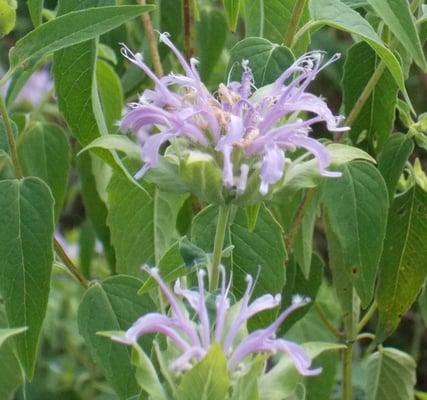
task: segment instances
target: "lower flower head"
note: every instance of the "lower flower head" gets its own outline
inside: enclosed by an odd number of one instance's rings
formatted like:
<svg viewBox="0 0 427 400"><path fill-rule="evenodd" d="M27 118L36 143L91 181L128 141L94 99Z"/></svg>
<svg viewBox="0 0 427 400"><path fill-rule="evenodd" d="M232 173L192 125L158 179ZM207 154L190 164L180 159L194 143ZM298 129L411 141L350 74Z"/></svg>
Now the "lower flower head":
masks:
<svg viewBox="0 0 427 400"><path fill-rule="evenodd" d="M242 298L232 310L229 294L231 281L227 283L224 268L221 268L222 278L220 293L216 296L215 305L215 317L212 321L208 312L207 302L205 297L204 280L205 274L203 270L198 270L198 290L194 291L182 287L180 280L176 281L173 291L161 278L156 269L147 270L157 282L170 306L170 315L155 313L146 314L136 321L126 332L123 336L114 336L113 340L130 345L136 344L139 337L149 333L158 333L168 337L173 344L182 354L170 364L170 369L176 372L187 370L196 362L202 359L214 343L219 343L228 360L228 366L231 371L235 369L249 356L256 353L263 353L274 354L278 352L286 353L290 357L299 373L306 376L319 374L321 369L310 369L311 360L303 348L295 343L279 338L275 336L278 329L287 317L295 310L307 304L309 300L300 296L296 296L292 305L281 313L278 317L270 326L255 331L241 338L241 333L244 329L248 320L260 312L277 307L281 300L280 295L274 295L266 294L250 302L254 286L252 277L247 276L247 288ZM197 319L191 318L182 300L186 301L196 314Z"/></svg>

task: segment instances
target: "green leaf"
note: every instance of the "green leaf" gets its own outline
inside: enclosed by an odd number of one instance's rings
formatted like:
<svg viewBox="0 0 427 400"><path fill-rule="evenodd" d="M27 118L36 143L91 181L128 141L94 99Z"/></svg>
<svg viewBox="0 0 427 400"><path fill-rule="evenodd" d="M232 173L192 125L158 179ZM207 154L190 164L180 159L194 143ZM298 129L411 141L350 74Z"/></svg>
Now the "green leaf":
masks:
<svg viewBox="0 0 427 400"><path fill-rule="evenodd" d="M114 172L107 189L109 210L107 221L111 231L112 242L116 251L118 272L134 275L139 275L141 266L145 263L157 264L173 242L177 216L185 197L181 194L160 191L152 185L143 183L143 189L129 182L127 178Z"/></svg>
<svg viewBox="0 0 427 400"><path fill-rule="evenodd" d="M383 400L414 399L414 388L416 381L416 364L413 358L401 351L393 348L381 348L369 357L367 367L367 375L366 388L367 400Z"/></svg>
<svg viewBox="0 0 427 400"><path fill-rule="evenodd" d="M53 249L52 242L54 227L53 202L52 194L44 182L37 178L30 177L19 180L5 180L0 182L0 248L0 258L2 262L0 269L0 290L5 304L8 321L11 328L26 326L29 330L14 338L18 355L23 368L29 380L33 376L34 368L41 326L45 315L50 286L50 278L53 259Z"/></svg>
<svg viewBox="0 0 427 400"><path fill-rule="evenodd" d="M4 150L6 153L9 152L9 148L8 144L6 131L3 122L2 118L0 116L0 150ZM17 137L18 133L18 129L16 123L13 121L11 121L12 128L14 135L15 139Z"/></svg>
<svg viewBox="0 0 427 400"><path fill-rule="evenodd" d="M96 62L96 78L100 104L107 128L108 133L113 133L117 131L117 123L121 118L124 99L120 79L111 65L101 59Z"/></svg>
<svg viewBox="0 0 427 400"><path fill-rule="evenodd" d="M373 165L362 161L354 161L342 167L343 177L325 180L322 189L323 200L332 235L336 238L341 249L346 276L354 285L362 301L364 307L368 306L372 298L386 230L388 203L387 188L381 175Z"/></svg>
<svg viewBox="0 0 427 400"><path fill-rule="evenodd" d="M246 37L261 37L269 40L275 43L282 43L284 39L286 32L292 17L293 8L295 4L295 0L276 0L260 1L244 0L245 27ZM294 49L298 54L305 52L310 41L310 35L306 32L296 45ZM310 17L307 5L306 4L302 15L298 24L298 29L308 22Z"/></svg>
<svg viewBox="0 0 427 400"><path fill-rule="evenodd" d="M19 159L25 176L34 176L38 177L48 184L55 200L55 216L57 221L63 206L68 179L68 175L70 164L70 148L67 137L63 130L57 125L36 123L32 128L25 131L19 136L17 147Z"/></svg>
<svg viewBox="0 0 427 400"><path fill-rule="evenodd" d="M153 9L153 6L141 6L115 6L92 8L78 11L74 11L51 20L39 26L17 42L15 46L9 53L10 65L11 71L15 71L20 66L27 68L41 57L59 50L97 37L119 26L123 23Z"/></svg>
<svg viewBox="0 0 427 400"><path fill-rule="evenodd" d="M262 355L255 358L243 375L238 378L237 382L233 386L234 390L232 395L231 400L259 400L258 378L261 376L265 368L265 356Z"/></svg>
<svg viewBox="0 0 427 400"><path fill-rule="evenodd" d="M34 26L35 27L39 26L42 22L42 12L44 4L44 0L27 0L27 4L31 19L32 22Z"/></svg>
<svg viewBox="0 0 427 400"><path fill-rule="evenodd" d="M5 35L9 33L14 28L16 20L16 9L17 7L16 0L0 0L0 38Z"/></svg>
<svg viewBox="0 0 427 400"><path fill-rule="evenodd" d="M131 364L131 350L123 344L113 342L111 339L97 335L101 331L122 331L127 329L142 315L155 310L155 306L149 296L140 296L136 293L143 282L135 278L127 276L116 276L107 279L101 283L96 283L87 290L79 306L78 319L79 332L83 337L93 357L102 369L107 379L117 394L119 398L124 400L133 395L139 393L138 387L135 377L135 370ZM150 348L151 340L148 337L142 340L143 348Z"/></svg>
<svg viewBox="0 0 427 400"><path fill-rule="evenodd" d="M287 262L286 267L287 279L286 284L282 292L282 299L281 308L283 310L290 306L295 295L303 296L311 300L308 305L297 310L290 315L284 322L280 329L280 334L282 334L289 330L296 322L304 317L313 305L321 285L324 273L324 264L322 259L316 254L314 253L311 261L310 272L307 278L305 276L299 264L292 258Z"/></svg>
<svg viewBox="0 0 427 400"><path fill-rule="evenodd" d="M302 272L306 279L309 279L311 268L313 248L313 240L314 230L320 199L320 192L316 191L313 196L313 197L306 208L298 231L294 243L294 253L296 261L301 269Z"/></svg>
<svg viewBox="0 0 427 400"><path fill-rule="evenodd" d="M236 44L230 51L230 57L227 74L231 73L231 79L240 81L243 69L241 65L244 60L249 60L248 66L251 68L254 79L254 84L258 87L262 87L275 81L282 73L286 69L294 62L294 57L291 51L286 47L275 44L266 39L253 37L244 39Z"/></svg>
<svg viewBox="0 0 427 400"><path fill-rule="evenodd" d="M22 384L24 380L21 368L18 360L14 352L13 340L7 340L0 349L0 365L7 366L0 375L0 398L6 400L13 400L16 389ZM0 307L0 331L7 325L6 316L5 318L3 307ZM16 328L20 330L24 328Z"/></svg>
<svg viewBox="0 0 427 400"><path fill-rule="evenodd" d="M417 65L425 71L427 70L427 65L422 46L417 31L414 18L409 6L409 2L406 0L391 0L387 1L379 0L366 0L370 4L380 17L387 25L406 50L410 53Z"/></svg>
<svg viewBox="0 0 427 400"><path fill-rule="evenodd" d="M149 395L152 400L167 400L167 396L160 382L156 371L151 361L147 356L143 350L138 345L134 345L132 352L132 364L136 369L136 379L140 387Z"/></svg>
<svg viewBox="0 0 427 400"><path fill-rule="evenodd" d="M85 151L92 149L100 149L113 150L118 151L124 153L128 157L133 158L139 160L141 159L141 151L140 147L127 136L118 134L109 134L111 135L100 136L94 140L81 150L80 154Z"/></svg>
<svg viewBox="0 0 427 400"><path fill-rule="evenodd" d="M398 60L388 48L384 44L373 28L363 17L350 7L346 5L339 0L312 0L310 3L310 12L317 25L326 25L355 34L368 43L385 63L402 92L406 93L404 82L404 77Z"/></svg>
<svg viewBox="0 0 427 400"><path fill-rule="evenodd" d="M371 162L376 163L375 159L370 155L364 151L356 147L342 144L338 143L332 143L327 145L327 149L331 157L331 165L335 166L339 166L350 162L354 160L363 160Z"/></svg>
<svg viewBox="0 0 427 400"><path fill-rule="evenodd" d="M225 13L227 20L229 29L233 32L235 32L237 25L239 15L240 7L240 0L223 0L224 5Z"/></svg>
<svg viewBox="0 0 427 400"><path fill-rule="evenodd" d="M188 372L183 376L177 392L177 400L224 400L228 391L230 384L230 380L228 374L227 361L219 344L215 344L210 347L208 354Z"/></svg>
<svg viewBox="0 0 427 400"><path fill-rule="evenodd" d="M163 281L169 284L173 282L180 277L185 275L191 271L189 268L187 268L181 254L180 247L180 242L175 242L166 252L159 261L158 265L160 276L162 277ZM158 287L157 283L150 275L145 281L139 292L140 295Z"/></svg>
<svg viewBox="0 0 427 400"><path fill-rule="evenodd" d="M380 340L391 334L397 326L401 317L410 307L415 300L422 287L427 275L427 266L426 262L427 256L427 193L416 185L405 193L397 197L392 204L389 216L387 232L380 266L379 281L377 291L377 297L379 313L378 338Z"/></svg>
<svg viewBox="0 0 427 400"><path fill-rule="evenodd" d="M219 60L225 44L227 35L226 22L223 14L218 10L213 9L211 10L202 10L200 13L200 19L196 27L197 31L197 42L198 54L200 62L199 67L199 72L202 80L206 82L209 78Z"/></svg>
<svg viewBox="0 0 427 400"><path fill-rule="evenodd" d="M398 88L390 72L387 69L382 75L361 110L358 116L351 126L350 136L354 143L357 143L359 137L362 133L366 134L371 148L375 148L380 149L391 133L394 126L396 104ZM368 44L361 42L354 45L349 49L344 67L343 85L344 99L344 114L349 115L372 76L380 63L380 60L377 54Z"/></svg>
<svg viewBox="0 0 427 400"><path fill-rule="evenodd" d="M307 400L333 399L332 390L336 385L337 370L339 369L339 354L335 351L330 351L317 356L313 363L313 368L322 367L322 373L317 376L304 378L303 382L306 389ZM324 324L317 311L312 307L305 316L294 324L286 334L286 339L294 341L298 343L320 342L329 343L333 342L337 339ZM341 323L340 308L333 289L324 282L319 291L316 298L316 306L321 308L328 319L333 325L337 326Z"/></svg>
<svg viewBox="0 0 427 400"><path fill-rule="evenodd" d="M384 144L378 158L378 168L382 175L386 183L388 190L390 203L393 201L399 178L409 157L413 153L414 145L412 139L405 135L398 133L390 136Z"/></svg>
<svg viewBox="0 0 427 400"><path fill-rule="evenodd" d="M115 265L116 263L114 250L111 244L111 234L107 224L107 214L108 214L106 205L98 193L94 174L92 169L93 161L89 153L82 153L77 159L77 168L80 176L81 192L86 215L90 220L98 238L101 242L111 270L115 272Z"/></svg>
<svg viewBox="0 0 427 400"><path fill-rule="evenodd" d="M261 205L255 227L252 231L248 230L245 209L239 209L231 223L230 230L226 237L226 245L234 246L232 254L233 287L238 298L243 294L247 284L246 279L247 273L255 277L259 273L258 281L253 294L254 298L267 293L281 293L285 282L285 250L282 230L280 226L266 207ZM212 252L218 211L217 207L209 206L200 212L193 221L191 236L192 242L207 252ZM278 310L273 310L259 314L249 323L250 329L259 326L264 326L273 320Z"/></svg>

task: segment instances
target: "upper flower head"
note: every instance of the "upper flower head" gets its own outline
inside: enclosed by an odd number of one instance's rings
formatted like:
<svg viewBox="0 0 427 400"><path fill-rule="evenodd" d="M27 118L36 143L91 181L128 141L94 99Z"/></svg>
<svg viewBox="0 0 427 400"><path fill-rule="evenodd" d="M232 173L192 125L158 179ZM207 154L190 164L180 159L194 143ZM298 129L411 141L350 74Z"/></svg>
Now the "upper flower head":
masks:
<svg viewBox="0 0 427 400"><path fill-rule="evenodd" d="M235 369L248 355L255 353L271 353L282 352L287 353L294 363L297 370L303 375L315 375L320 373L320 369L310 370L311 360L302 347L292 342L275 338L276 332L287 316L300 307L306 305L308 300L298 296L290 307L281 313L275 322L263 329L256 330L241 340L238 335L249 319L259 312L277 307L280 303L280 295L273 296L269 294L260 297L250 303L253 287L252 277L247 276L247 287L236 314L231 312L229 293L231 282L226 283L225 269L221 268L222 280L220 292L216 298L215 305L216 311L214 321L210 320L205 297L204 282L204 270L198 270L198 291L189 290L182 287L179 280L175 283L174 292L166 285L159 275L156 269L148 270L152 277L156 280L169 304L171 311L170 315L151 313L144 315L133 324L122 337L114 336L114 340L127 344L135 344L140 336L149 333L159 333L168 337L182 354L170 366L173 371L181 371L191 368L193 361L198 361L204 357L213 343L219 343L228 359L229 370ZM197 316L198 322L188 314L181 299L185 299Z"/></svg>
<svg viewBox="0 0 427 400"><path fill-rule="evenodd" d="M331 159L327 149L318 141L308 136L312 125L324 121L329 131L342 131L348 128L339 127L342 118L334 116L323 99L307 92L307 88L322 68L337 59L338 54L322 66L324 53L314 51L306 54L297 60L272 84L255 91L252 73L247 61L242 62L243 72L241 81L220 84L215 95L210 93L202 82L196 68L197 60L191 59L189 64L169 39L168 34L160 34L160 41L166 44L175 54L183 68L185 75L172 73L162 78L156 77L143 60L141 54L134 54L124 45L121 54L140 67L155 83L154 90L145 90L137 103L133 103L121 122L122 129L134 131L142 143L142 156L145 164L139 175L156 166L159 160L159 150L163 143L179 138L185 145L180 147L181 154L195 149L209 153L222 170L223 184L229 190L239 193L244 192L253 173L259 176L259 192L264 196L269 190L270 186L280 181L283 176L287 151L304 148L316 158L320 173L326 176L338 176L338 173L327 171Z"/></svg>

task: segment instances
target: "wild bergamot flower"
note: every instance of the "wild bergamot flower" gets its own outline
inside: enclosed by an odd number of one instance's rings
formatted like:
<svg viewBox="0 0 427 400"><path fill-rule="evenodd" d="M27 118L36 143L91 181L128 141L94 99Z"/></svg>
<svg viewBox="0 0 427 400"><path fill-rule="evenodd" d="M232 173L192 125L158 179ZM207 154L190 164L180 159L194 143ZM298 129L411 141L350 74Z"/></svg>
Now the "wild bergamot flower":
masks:
<svg viewBox="0 0 427 400"><path fill-rule="evenodd" d="M122 54L133 63L140 67L154 83L154 90L146 89L136 103L129 104L130 109L121 120L121 129L135 133L142 144L142 157L145 164L137 175L141 176L147 171L158 165L161 146L167 142L179 144L179 157L190 154L198 160L213 161L222 171L222 180L225 188L237 195L244 193L253 174L258 180L258 190L261 195L267 195L271 186L279 182L285 173L286 154L300 148L305 149L315 157L320 173L325 176L338 177L339 173L326 170L331 162L330 154L324 145L309 136L313 123L325 122L329 131L345 131L347 127L340 127L341 117L334 116L323 99L306 91L309 84L313 81L320 70L336 59L338 54L322 66L324 53L315 51L305 54L279 76L275 82L258 90L254 87L253 76L247 61L242 62L243 72L241 81L220 84L215 94L210 93L201 80L196 68L197 60L193 59L188 63L170 40L168 34L162 33L159 39L174 52L186 75L172 73L162 78L157 77L144 62L141 54L134 54L125 45L122 49Z"/></svg>
<svg viewBox="0 0 427 400"><path fill-rule="evenodd" d="M244 295L238 304L238 309L231 311L231 302L229 294L231 278L227 286L225 269L221 268L222 279L220 293L216 296L215 307L215 319L211 320L209 315L204 285L205 270L199 270L197 274L198 282L198 291L190 290L182 287L180 280L176 281L174 291L164 282L155 268L146 270L156 281L170 306L170 315L159 313L149 313L141 317L127 330L123 336L113 336L114 340L130 345L135 345L141 336L151 333L158 333L169 338L170 342L178 349L181 355L171 363L170 370L177 372L184 371L191 368L193 364L204 357L214 343L219 343L228 361L230 372L237 368L242 361L251 354L260 353L273 354L279 352L288 354L300 374L307 376L319 374L321 369L310 369L311 360L303 348L295 343L287 340L275 337L276 332L287 317L295 310L307 304L309 300L296 295L292 305L281 313L271 325L263 329L259 329L247 335L242 339L239 333L246 324L248 320L258 313L279 306L281 299L279 295L266 294L250 302L254 284L251 276L247 275L247 285ZM185 299L196 314L197 319L190 316L181 299ZM227 325L225 321L233 321Z"/></svg>

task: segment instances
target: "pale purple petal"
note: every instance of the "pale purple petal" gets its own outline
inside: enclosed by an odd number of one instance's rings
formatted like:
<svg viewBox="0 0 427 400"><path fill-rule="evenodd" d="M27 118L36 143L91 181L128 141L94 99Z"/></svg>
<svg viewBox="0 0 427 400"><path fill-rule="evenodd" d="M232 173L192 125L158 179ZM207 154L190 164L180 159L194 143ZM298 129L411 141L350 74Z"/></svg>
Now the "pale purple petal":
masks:
<svg viewBox="0 0 427 400"><path fill-rule="evenodd" d="M267 148L262 161L260 174L261 180L260 192L262 195L266 195L269 189L269 185L273 184L277 182L283 177L285 160L284 151L276 146L272 146Z"/></svg>

